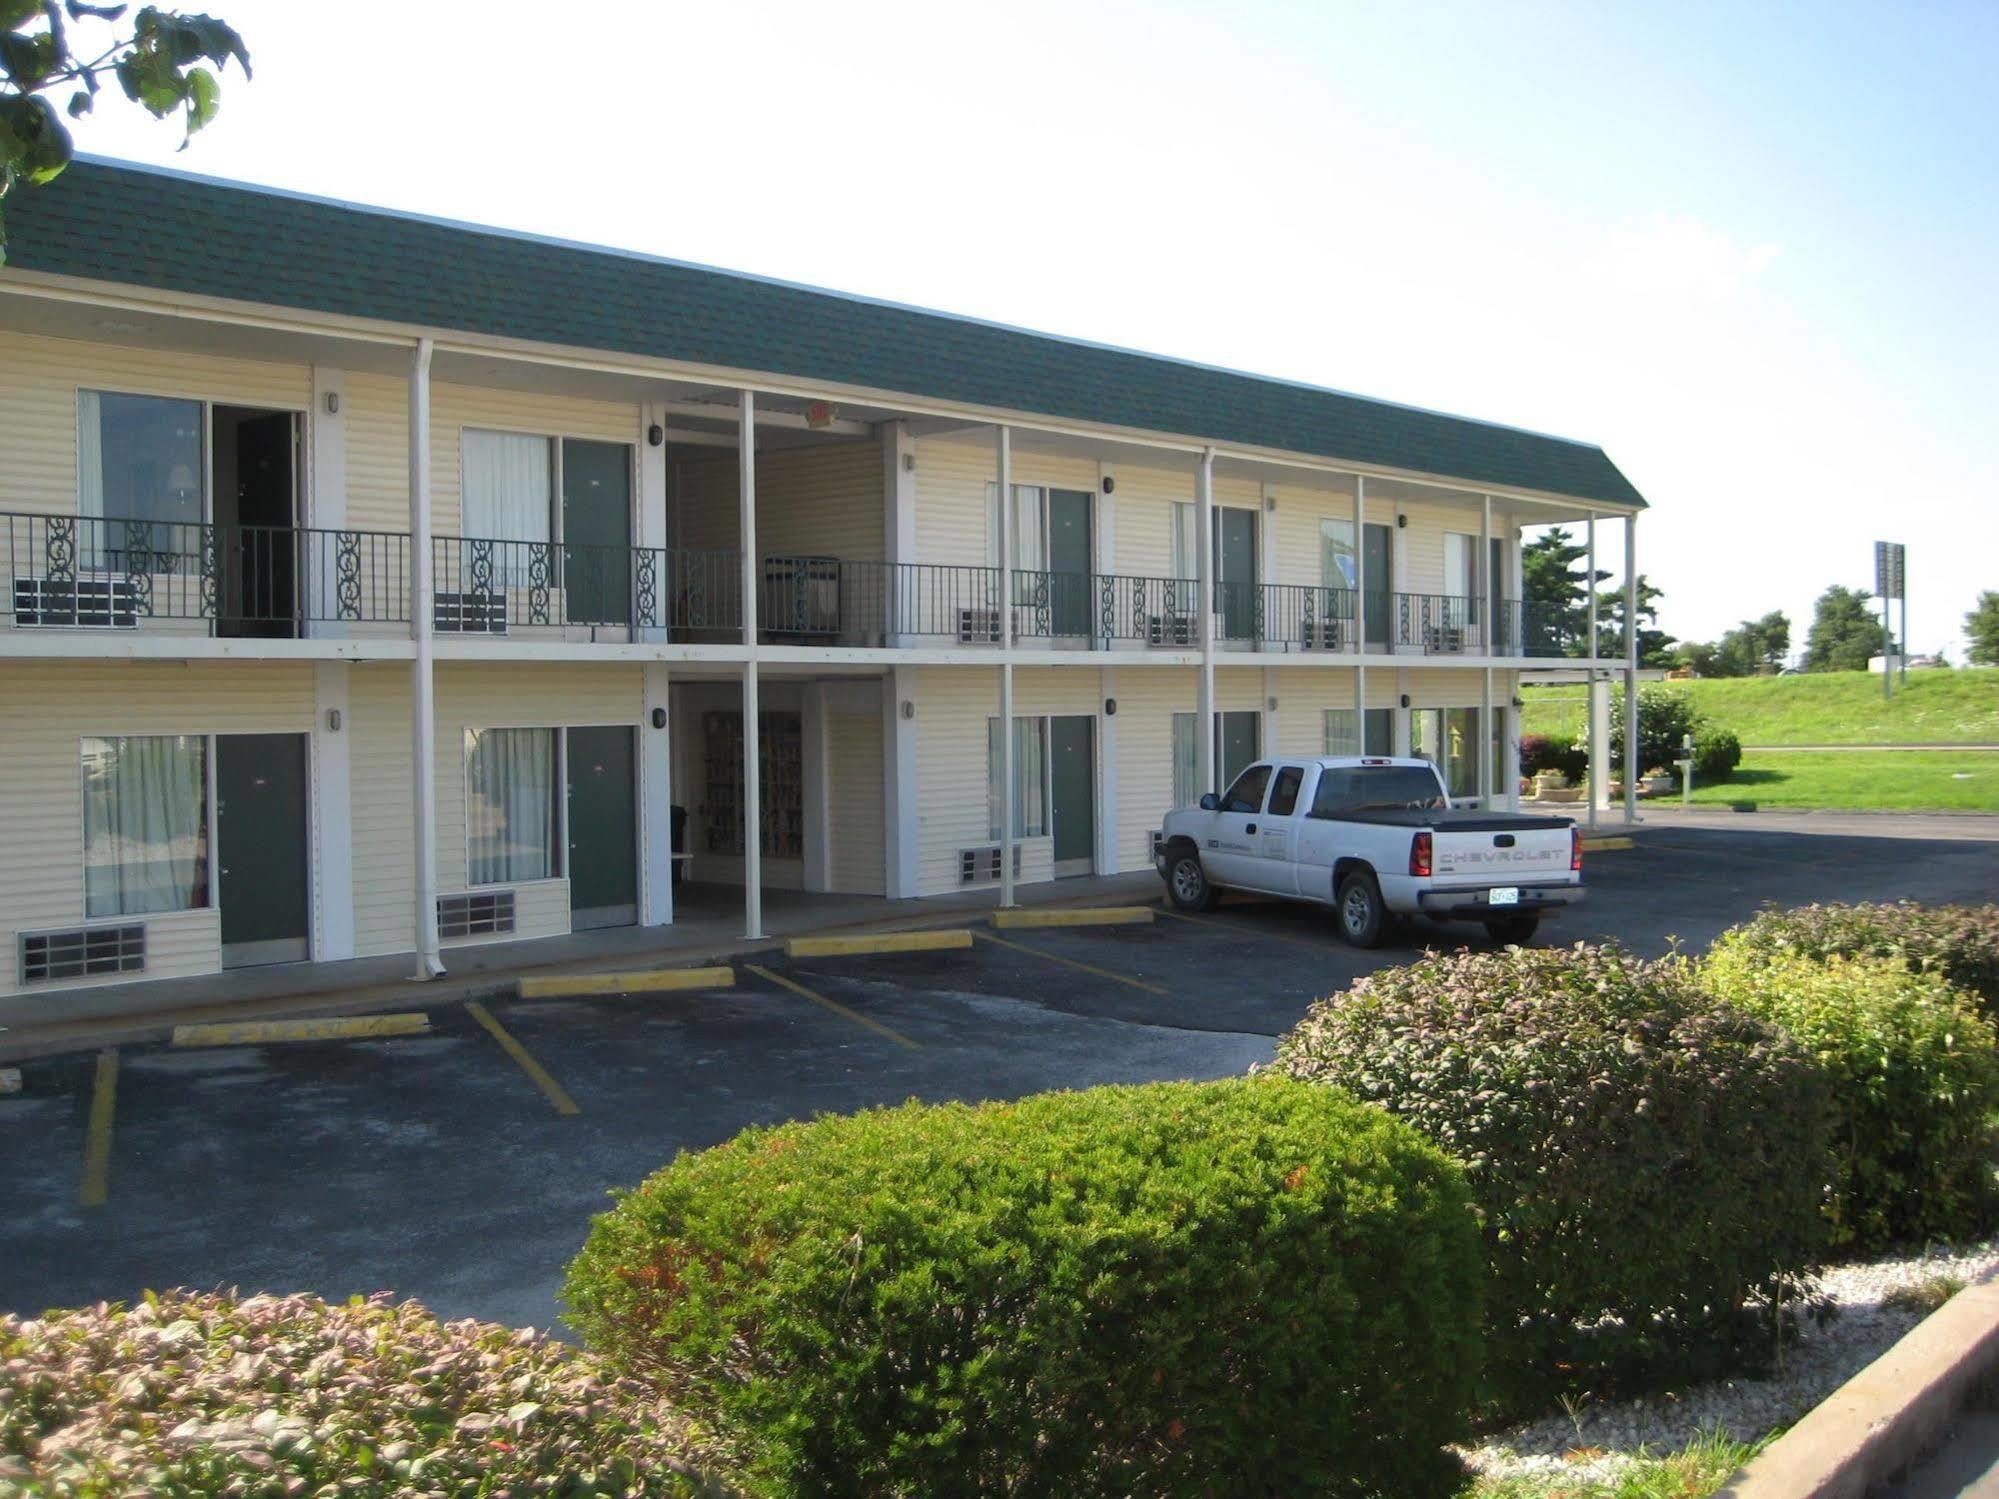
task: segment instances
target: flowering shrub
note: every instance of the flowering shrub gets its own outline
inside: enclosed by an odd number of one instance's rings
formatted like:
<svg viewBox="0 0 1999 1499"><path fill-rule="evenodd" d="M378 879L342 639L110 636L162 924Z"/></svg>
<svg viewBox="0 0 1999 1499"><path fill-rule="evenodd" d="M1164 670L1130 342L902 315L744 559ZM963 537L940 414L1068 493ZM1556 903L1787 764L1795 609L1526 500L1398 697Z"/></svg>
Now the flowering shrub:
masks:
<svg viewBox="0 0 1999 1499"><path fill-rule="evenodd" d="M1797 1282L1815 1262L1827 1236L1820 1210L1829 1168L1827 1087L1807 1056L1773 1026L1714 1005L1676 964L1644 962L1614 946L1436 955L1358 980L1348 993L1319 1001L1279 1043L1274 1067L1382 1104L1463 1163L1481 1211L1489 1272L1487 1357L1493 1402L1504 1411L1544 1410L1561 1390L1719 1372L1770 1346L1770 1326L1742 1308L1754 1294Z"/></svg>
<svg viewBox="0 0 1999 1499"><path fill-rule="evenodd" d="M609 1376L589 1359L534 1334L468 1321L442 1324L417 1304L379 1297L336 1307L310 1297L207 1295L171 1291L127 1309L104 1305L27 1320L0 1316L0 1492L38 1496L338 1494L348 1496L551 1494L649 1499L725 1492L699 1472L714 1458L698 1451L691 1425L636 1384Z"/></svg>
<svg viewBox="0 0 1999 1499"><path fill-rule="evenodd" d="M848 1494L1204 1495L1226 1493L1423 1496L1451 1492L1460 1477L1441 1449L1462 1433L1477 1372L1478 1229L1460 1172L1409 1129L1334 1092L1270 1078L1046 1093L1013 1103L902 1107L747 1131L721 1147L678 1157L598 1219L567 1280L571 1319L624 1369L663 1377L756 1435L772 1478L789 1491Z"/></svg>
<svg viewBox="0 0 1999 1499"><path fill-rule="evenodd" d="M1787 910L1768 909L1717 938L1714 950L1749 957L1793 954L1812 959L1866 956L1901 959L1912 970L1936 973L1977 998L1988 1018L1999 1020L1999 905L1963 906L1926 906L1904 901L1879 904L1814 904Z"/></svg>
<svg viewBox="0 0 1999 1499"><path fill-rule="evenodd" d="M1938 972L1912 971L1897 957L1812 958L1796 953L1764 953L1723 937L1702 966L1703 978L1720 1000L1781 1025L1814 1055L1834 1082L1838 1174L1829 1212L1838 1244L1864 1250L1934 1237L1955 1239L1993 1227L1993 1114L1999 1107L1999 1059L1992 1026Z"/></svg>

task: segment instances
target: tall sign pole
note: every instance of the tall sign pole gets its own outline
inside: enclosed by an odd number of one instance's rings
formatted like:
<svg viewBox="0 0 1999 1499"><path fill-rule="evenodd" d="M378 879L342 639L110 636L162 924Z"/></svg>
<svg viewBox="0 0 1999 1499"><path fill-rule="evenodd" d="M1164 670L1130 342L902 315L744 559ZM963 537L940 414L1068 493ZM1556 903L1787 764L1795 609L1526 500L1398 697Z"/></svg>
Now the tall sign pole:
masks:
<svg viewBox="0 0 1999 1499"><path fill-rule="evenodd" d="M1901 673L1906 681L1907 623L1907 604L1905 580L1905 547L1902 543L1876 542L1875 547L1876 593L1881 603L1883 639L1883 672L1884 700L1891 699L1896 669L1896 643L1891 620L1891 601L1899 601L1901 605L1902 638L1901 647Z"/></svg>

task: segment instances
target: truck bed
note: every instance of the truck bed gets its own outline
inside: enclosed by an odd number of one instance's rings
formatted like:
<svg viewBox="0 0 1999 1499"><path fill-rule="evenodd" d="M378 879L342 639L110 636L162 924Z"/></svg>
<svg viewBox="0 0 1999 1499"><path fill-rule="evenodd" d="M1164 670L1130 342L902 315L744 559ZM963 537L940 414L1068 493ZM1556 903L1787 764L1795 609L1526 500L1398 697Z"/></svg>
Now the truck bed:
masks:
<svg viewBox="0 0 1999 1499"><path fill-rule="evenodd" d="M1515 832L1565 829L1573 825L1571 819L1552 815L1496 813L1473 810L1428 811L1410 808L1384 808L1349 812L1325 820L1354 822L1414 829L1428 828L1440 832Z"/></svg>

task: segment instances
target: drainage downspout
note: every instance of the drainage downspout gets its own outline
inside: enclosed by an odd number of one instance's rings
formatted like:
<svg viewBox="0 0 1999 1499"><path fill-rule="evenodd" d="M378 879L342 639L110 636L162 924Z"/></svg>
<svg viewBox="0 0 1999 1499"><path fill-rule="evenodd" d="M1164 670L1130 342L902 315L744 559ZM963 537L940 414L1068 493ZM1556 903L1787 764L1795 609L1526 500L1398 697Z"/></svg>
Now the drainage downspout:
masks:
<svg viewBox="0 0 1999 1499"><path fill-rule="evenodd" d="M413 351L409 383L410 612L414 654L412 668L412 733L413 769L415 978L422 982L444 974L438 927L435 798L436 769L433 665L434 583L432 572L430 445L430 369L434 350L431 338L421 338Z"/></svg>

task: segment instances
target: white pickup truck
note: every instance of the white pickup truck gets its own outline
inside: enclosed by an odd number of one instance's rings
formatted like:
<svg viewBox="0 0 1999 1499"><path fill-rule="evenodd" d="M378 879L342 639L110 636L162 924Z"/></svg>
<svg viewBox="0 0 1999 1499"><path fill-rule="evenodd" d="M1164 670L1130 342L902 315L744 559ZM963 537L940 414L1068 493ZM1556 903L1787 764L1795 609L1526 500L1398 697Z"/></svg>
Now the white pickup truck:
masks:
<svg viewBox="0 0 1999 1499"><path fill-rule="evenodd" d="M1481 921L1496 941L1525 944L1542 918L1582 899L1581 834L1567 818L1452 809L1437 769L1425 759L1350 756L1262 760L1244 770L1225 794L1203 796L1197 809L1174 810L1165 817L1156 864L1173 905L1189 912L1210 909L1224 888L1277 895L1334 907L1342 936L1361 948L1379 945L1396 916Z"/></svg>

